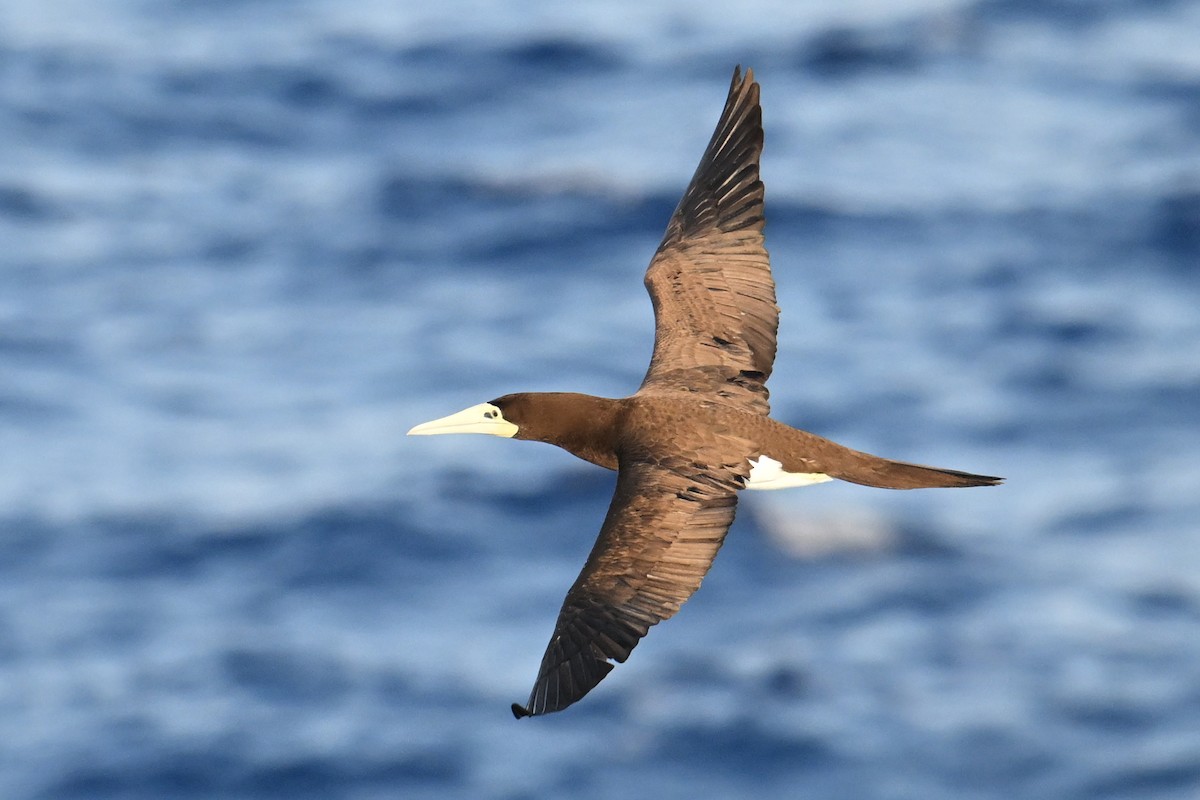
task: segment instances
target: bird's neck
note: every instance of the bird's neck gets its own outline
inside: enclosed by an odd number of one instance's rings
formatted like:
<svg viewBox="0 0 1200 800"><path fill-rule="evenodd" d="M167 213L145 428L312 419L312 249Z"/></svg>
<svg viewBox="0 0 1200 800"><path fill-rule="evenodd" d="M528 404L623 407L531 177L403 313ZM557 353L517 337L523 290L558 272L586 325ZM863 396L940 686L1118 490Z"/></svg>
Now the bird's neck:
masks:
<svg viewBox="0 0 1200 800"><path fill-rule="evenodd" d="M529 395L532 414L528 422L523 422L516 437L540 441L555 445L582 459L609 469L617 469L617 435L621 410L620 400L573 393L537 393Z"/></svg>

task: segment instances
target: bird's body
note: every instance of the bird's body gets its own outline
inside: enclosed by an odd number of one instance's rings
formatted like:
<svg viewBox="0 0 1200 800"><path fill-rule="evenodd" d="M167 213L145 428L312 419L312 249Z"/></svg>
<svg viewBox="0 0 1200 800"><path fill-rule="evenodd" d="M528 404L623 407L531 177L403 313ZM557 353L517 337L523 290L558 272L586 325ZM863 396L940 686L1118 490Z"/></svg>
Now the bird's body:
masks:
<svg viewBox="0 0 1200 800"><path fill-rule="evenodd" d="M569 393L514 393L411 429L410 434L473 432L552 443L591 463L619 471L614 496L594 548L565 600L527 706L512 706L517 717L559 711L582 697L612 669L611 661L623 662L649 627L673 615L699 586L730 528L739 490L788 488L837 479L869 486L896 489L993 485L999 478L899 462L859 452L769 418L767 383L774 362L779 311L763 236L763 191L758 164L763 140L758 84L737 70L718 126L645 276L657 320L654 350L642 387L631 397L612 399Z"/></svg>

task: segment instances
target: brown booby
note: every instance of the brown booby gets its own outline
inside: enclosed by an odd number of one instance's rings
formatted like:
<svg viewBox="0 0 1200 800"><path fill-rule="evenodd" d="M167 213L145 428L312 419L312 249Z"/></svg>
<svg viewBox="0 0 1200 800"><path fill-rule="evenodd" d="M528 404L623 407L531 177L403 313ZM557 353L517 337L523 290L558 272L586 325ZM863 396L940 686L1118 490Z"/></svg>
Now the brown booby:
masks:
<svg viewBox="0 0 1200 800"><path fill-rule="evenodd" d="M874 487L896 489L996 485L1002 478L894 461L854 450L771 419L766 386L774 362L779 311L763 235L764 213L759 164L763 141L759 88L749 68L743 77L737 68L715 132L644 276L655 314L655 340L649 368L637 393L619 400L572 393L516 393L413 427L408 434L482 433L552 443L585 460L617 472L615 492L596 543L564 601L527 705L511 707L516 718L560 711L589 693L618 662L623 662L651 626L674 615L701 584L733 520L738 490L787 488L837 479Z"/></svg>

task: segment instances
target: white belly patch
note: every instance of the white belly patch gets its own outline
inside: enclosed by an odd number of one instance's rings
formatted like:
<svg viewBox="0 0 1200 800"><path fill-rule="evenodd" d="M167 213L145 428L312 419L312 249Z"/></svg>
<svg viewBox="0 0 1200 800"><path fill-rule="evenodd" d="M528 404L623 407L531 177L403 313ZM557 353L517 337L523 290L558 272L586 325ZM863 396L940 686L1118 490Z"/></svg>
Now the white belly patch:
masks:
<svg viewBox="0 0 1200 800"><path fill-rule="evenodd" d="M744 488L751 490L769 490L791 488L805 486L832 480L831 476L821 473L789 473L783 470L782 464L764 454L758 460L750 459L751 471Z"/></svg>

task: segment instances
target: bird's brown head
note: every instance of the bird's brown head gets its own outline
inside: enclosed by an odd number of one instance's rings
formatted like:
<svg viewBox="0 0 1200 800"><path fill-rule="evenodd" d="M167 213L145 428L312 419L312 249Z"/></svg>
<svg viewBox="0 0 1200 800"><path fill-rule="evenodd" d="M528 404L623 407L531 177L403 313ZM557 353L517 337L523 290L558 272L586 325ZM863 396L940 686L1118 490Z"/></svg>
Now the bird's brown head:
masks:
<svg viewBox="0 0 1200 800"><path fill-rule="evenodd" d="M416 426L409 431L409 435L426 435L456 433L479 433L511 438L545 442L561 447L583 459L614 470L617 464L615 430L620 412L619 401L573 393L536 393L510 394L471 407L452 415Z"/></svg>
<svg viewBox="0 0 1200 800"><path fill-rule="evenodd" d="M545 414L544 403L539 402L538 398L542 398L546 395L527 393L513 393L491 400L487 405L494 406L505 421L515 425L517 429L512 438L521 439L536 439L543 426Z"/></svg>

